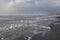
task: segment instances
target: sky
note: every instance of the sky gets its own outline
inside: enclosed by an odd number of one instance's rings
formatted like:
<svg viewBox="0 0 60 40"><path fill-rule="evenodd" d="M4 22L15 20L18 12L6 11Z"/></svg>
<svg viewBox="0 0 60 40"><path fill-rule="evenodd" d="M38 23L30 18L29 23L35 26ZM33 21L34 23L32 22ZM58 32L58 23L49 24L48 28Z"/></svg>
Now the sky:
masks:
<svg viewBox="0 0 60 40"><path fill-rule="evenodd" d="M60 0L0 0L0 15L30 15L35 14L38 15L36 14L40 15L38 14L43 15L51 14L60 13Z"/></svg>

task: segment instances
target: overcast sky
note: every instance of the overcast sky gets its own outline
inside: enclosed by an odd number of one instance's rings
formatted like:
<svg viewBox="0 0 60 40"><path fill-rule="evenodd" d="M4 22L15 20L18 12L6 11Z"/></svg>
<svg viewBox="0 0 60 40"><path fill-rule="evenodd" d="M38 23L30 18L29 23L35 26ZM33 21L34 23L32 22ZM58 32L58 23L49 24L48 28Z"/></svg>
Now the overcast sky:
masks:
<svg viewBox="0 0 60 40"><path fill-rule="evenodd" d="M0 0L0 15L17 15L26 14L24 15L29 14L29 15L32 14L39 14L41 15L44 14L42 15L55 13L60 13L60 0Z"/></svg>

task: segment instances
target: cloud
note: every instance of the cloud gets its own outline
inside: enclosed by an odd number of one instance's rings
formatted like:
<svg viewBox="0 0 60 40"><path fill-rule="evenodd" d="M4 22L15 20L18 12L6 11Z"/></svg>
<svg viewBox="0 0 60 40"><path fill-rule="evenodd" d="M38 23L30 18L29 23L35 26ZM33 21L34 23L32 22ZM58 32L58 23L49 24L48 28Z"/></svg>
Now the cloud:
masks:
<svg viewBox="0 0 60 40"><path fill-rule="evenodd" d="M23 14L30 14L28 15L33 14L44 14L44 16L47 12L47 14L52 13L60 13L60 0L0 0L0 15L14 15L18 14L16 15Z"/></svg>

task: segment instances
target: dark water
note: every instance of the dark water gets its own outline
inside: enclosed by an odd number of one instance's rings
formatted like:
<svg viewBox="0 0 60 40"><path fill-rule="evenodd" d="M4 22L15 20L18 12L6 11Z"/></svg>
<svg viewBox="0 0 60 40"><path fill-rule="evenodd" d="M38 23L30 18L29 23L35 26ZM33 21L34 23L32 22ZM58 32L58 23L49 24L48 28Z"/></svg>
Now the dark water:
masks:
<svg viewBox="0 0 60 40"><path fill-rule="evenodd" d="M33 16L29 17L31 16L28 17L16 16L12 17L14 16L12 16L8 17L2 17L0 21L0 40L28 40L30 36L31 38L31 40L60 40L60 16ZM6 19L5 20L5 18L6 18Z"/></svg>

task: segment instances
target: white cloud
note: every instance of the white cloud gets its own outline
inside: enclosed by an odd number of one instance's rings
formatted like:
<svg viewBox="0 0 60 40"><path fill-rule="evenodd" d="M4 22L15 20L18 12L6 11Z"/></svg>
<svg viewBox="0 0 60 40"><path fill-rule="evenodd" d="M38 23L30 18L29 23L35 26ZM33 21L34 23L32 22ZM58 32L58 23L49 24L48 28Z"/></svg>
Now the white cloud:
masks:
<svg viewBox="0 0 60 40"><path fill-rule="evenodd" d="M60 6L60 0L57 0L53 2L55 5L56 6Z"/></svg>
<svg viewBox="0 0 60 40"><path fill-rule="evenodd" d="M13 14L15 14L26 13L30 14L35 13L39 13L37 14L42 13L53 13L60 12L60 0L0 0L0 15L1 15L5 14L3 15L10 14L8 15Z"/></svg>

